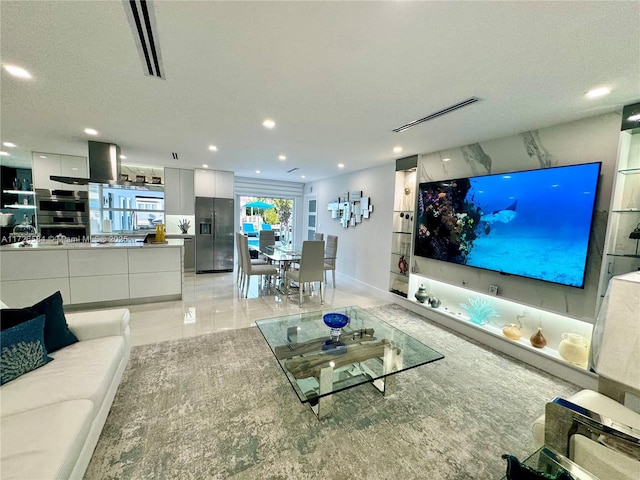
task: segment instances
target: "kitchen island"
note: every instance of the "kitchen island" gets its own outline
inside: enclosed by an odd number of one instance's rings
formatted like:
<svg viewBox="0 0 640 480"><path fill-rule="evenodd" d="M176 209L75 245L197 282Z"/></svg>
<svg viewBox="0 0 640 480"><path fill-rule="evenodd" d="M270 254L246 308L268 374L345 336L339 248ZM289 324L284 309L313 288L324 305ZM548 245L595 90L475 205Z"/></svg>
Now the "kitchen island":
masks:
<svg viewBox="0 0 640 480"><path fill-rule="evenodd" d="M0 247L0 292L2 301L13 307L29 306L59 290L66 306L70 306L74 309L123 305L182 299L183 259L183 239L170 239L164 244L147 244L135 240L99 243L81 242L64 242L60 245L54 240L28 242L30 246L15 244Z"/></svg>

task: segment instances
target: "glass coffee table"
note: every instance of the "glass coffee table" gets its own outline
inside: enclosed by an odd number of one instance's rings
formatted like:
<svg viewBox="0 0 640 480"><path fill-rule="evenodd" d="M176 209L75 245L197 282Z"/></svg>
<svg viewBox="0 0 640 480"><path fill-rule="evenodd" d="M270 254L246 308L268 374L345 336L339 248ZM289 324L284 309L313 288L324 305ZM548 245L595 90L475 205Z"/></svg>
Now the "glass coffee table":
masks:
<svg viewBox="0 0 640 480"><path fill-rule="evenodd" d="M395 374L442 359L443 355L405 333L357 306L347 307L261 320L256 323L301 402L308 403L319 420L330 414L333 394L366 383L371 383L384 394L390 391ZM348 323L340 329L332 329L323 322L323 315L336 312L348 317Z"/></svg>

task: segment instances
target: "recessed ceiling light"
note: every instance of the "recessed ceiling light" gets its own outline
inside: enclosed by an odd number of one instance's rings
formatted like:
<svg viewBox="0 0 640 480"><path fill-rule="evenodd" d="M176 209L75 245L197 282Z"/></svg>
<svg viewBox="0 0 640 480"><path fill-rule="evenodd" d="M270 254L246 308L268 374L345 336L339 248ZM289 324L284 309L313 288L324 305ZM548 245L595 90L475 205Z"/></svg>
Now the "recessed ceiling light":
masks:
<svg viewBox="0 0 640 480"><path fill-rule="evenodd" d="M337 165L340 169L344 168L345 165L341 163L340 163Z"/></svg>
<svg viewBox="0 0 640 480"><path fill-rule="evenodd" d="M286 160L287 157L284 155L280 155L279 154L278 159L282 161Z"/></svg>
<svg viewBox="0 0 640 480"><path fill-rule="evenodd" d="M304 179L307 177L305 175L301 175L301 178Z"/></svg>
<svg viewBox="0 0 640 480"><path fill-rule="evenodd" d="M393 152L395 153L399 153L403 151L402 147L398 146L397 146L393 148Z"/></svg>
<svg viewBox="0 0 640 480"><path fill-rule="evenodd" d="M72 167L73 172L74 171L78 171L79 169L76 167Z"/></svg>
<svg viewBox="0 0 640 480"><path fill-rule="evenodd" d="M208 164L202 164L203 169L204 168L208 168Z"/></svg>
<svg viewBox="0 0 640 480"><path fill-rule="evenodd" d="M267 119L263 121L263 125L265 128L272 129L274 128L276 124L274 120L270 119Z"/></svg>
<svg viewBox="0 0 640 480"><path fill-rule="evenodd" d="M11 155L9 153L4 151L0 151L0 156L7 156Z"/></svg>
<svg viewBox="0 0 640 480"><path fill-rule="evenodd" d="M126 155L120 155L119 158L124 160L125 159L127 158Z"/></svg>
<svg viewBox="0 0 640 480"><path fill-rule="evenodd" d="M30 79L33 77L32 76L28 71L23 68L13 65L5 65L4 67L7 72L16 77L24 79Z"/></svg>
<svg viewBox="0 0 640 480"><path fill-rule="evenodd" d="M447 162L451 160L450 158L446 158L442 159L443 162Z"/></svg>
<svg viewBox="0 0 640 480"><path fill-rule="evenodd" d="M640 114L634 114L636 115L632 115L627 118L628 121L634 121L632 122L639 121L640 121ZM10 146L6 144L6 143L4 144L8 146Z"/></svg>
<svg viewBox="0 0 640 480"><path fill-rule="evenodd" d="M3 145L7 147L12 148L16 147L16 145L10 142L3 142Z"/></svg>
<svg viewBox="0 0 640 480"><path fill-rule="evenodd" d="M208 149L211 151L218 151L218 150L217 146L213 145L209 145Z"/></svg>
<svg viewBox="0 0 640 480"><path fill-rule="evenodd" d="M85 128L84 132L87 134L92 135L97 135L98 133L95 129L89 128Z"/></svg>
<svg viewBox="0 0 640 480"><path fill-rule="evenodd" d="M591 98L595 98L606 95L610 93L610 89L607 87L599 87L589 91L586 95L586 97Z"/></svg>
<svg viewBox="0 0 640 480"><path fill-rule="evenodd" d="M45 155L40 155L39 158L49 158Z"/></svg>
<svg viewBox="0 0 640 480"><path fill-rule="evenodd" d="M262 172L259 170L255 170L256 175L257 174L260 174Z"/></svg>

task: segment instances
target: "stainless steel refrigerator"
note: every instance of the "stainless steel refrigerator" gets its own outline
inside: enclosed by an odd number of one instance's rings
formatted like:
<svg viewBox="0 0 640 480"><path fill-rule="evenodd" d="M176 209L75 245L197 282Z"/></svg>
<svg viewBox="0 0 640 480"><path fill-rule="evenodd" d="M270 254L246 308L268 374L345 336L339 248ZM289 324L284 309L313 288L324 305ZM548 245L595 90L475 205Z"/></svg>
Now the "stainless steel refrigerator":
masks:
<svg viewBox="0 0 640 480"><path fill-rule="evenodd" d="M233 199L196 197L195 209L196 233L195 237L196 247L195 266L196 273L226 271L232 271L234 267L234 203Z"/></svg>

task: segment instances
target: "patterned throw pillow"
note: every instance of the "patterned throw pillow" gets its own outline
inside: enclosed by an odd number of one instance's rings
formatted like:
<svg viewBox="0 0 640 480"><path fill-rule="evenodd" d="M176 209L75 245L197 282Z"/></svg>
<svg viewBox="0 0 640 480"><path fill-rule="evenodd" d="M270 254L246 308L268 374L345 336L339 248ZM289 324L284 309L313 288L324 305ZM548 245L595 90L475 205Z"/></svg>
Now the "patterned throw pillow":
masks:
<svg viewBox="0 0 640 480"><path fill-rule="evenodd" d="M44 332L45 316L41 315L33 319L19 324L3 331L0 337L0 386L28 372L37 369L54 359L48 357L44 342Z"/></svg>

